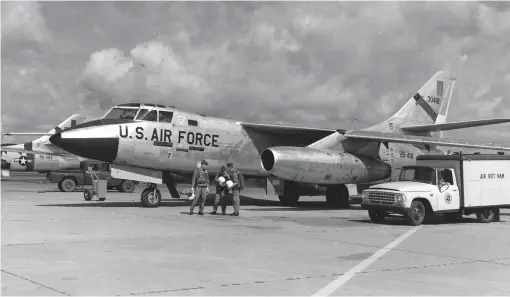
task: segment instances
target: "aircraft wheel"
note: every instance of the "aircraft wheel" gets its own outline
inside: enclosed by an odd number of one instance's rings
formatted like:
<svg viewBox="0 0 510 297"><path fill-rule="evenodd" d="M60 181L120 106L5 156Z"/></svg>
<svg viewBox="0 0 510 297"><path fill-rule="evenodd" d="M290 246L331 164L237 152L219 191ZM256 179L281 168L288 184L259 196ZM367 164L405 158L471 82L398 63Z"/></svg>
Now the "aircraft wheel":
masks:
<svg viewBox="0 0 510 297"><path fill-rule="evenodd" d="M131 180L125 180L121 183L120 187L120 191L123 192L128 193L132 193L134 190L135 189L135 185L133 181Z"/></svg>
<svg viewBox="0 0 510 297"><path fill-rule="evenodd" d="M380 223L380 222L384 221L384 220L386 216L386 212L378 210L369 210L369 216L372 222L376 223Z"/></svg>
<svg viewBox="0 0 510 297"><path fill-rule="evenodd" d="M284 191L283 195L278 196L282 206L294 206L297 204L300 197L298 190L297 192L298 186L298 185L291 182L285 181L284 186Z"/></svg>
<svg viewBox="0 0 510 297"><path fill-rule="evenodd" d="M490 209L485 209L476 213L478 223L489 223L495 220L499 213L499 209L495 208L488 208Z"/></svg>
<svg viewBox="0 0 510 297"><path fill-rule="evenodd" d="M421 225L424 220L426 216L426 210L425 205L421 202L422 201L416 200L412 202L410 210L407 217L410 224L414 226L418 226Z"/></svg>
<svg viewBox="0 0 510 297"><path fill-rule="evenodd" d="M282 195L278 196L282 206L295 206L297 203L300 197L301 196L290 193L284 193L284 195Z"/></svg>
<svg viewBox="0 0 510 297"><path fill-rule="evenodd" d="M144 189L142 193L141 194L141 202L143 206L152 208L154 207L158 207L161 202L161 194L158 188L155 189L150 187L145 189Z"/></svg>
<svg viewBox="0 0 510 297"><path fill-rule="evenodd" d="M93 197L91 189L85 189L84 194L83 192L84 198L87 201L91 201L92 199L92 195Z"/></svg>
<svg viewBox="0 0 510 297"><path fill-rule="evenodd" d="M349 200L349 192L346 186L344 185L338 185L340 186L336 186L328 187L326 194L326 200L329 206L333 208L348 208L349 206L348 202Z"/></svg>
<svg viewBox="0 0 510 297"><path fill-rule="evenodd" d="M61 188L63 192L71 192L75 191L76 187L76 182L71 178L67 177L62 180L59 182Z"/></svg>

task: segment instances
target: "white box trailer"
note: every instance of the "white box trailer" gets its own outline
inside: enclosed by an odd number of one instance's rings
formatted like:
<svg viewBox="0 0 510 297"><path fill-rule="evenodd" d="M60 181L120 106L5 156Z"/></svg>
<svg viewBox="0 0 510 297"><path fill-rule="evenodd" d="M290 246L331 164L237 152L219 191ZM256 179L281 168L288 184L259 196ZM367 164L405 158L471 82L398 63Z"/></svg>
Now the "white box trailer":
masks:
<svg viewBox="0 0 510 297"><path fill-rule="evenodd" d="M479 222L490 222L499 220L499 212L501 208L510 208L510 156L495 154L461 154L457 155L422 155L417 157L416 166L404 166L397 181L379 184L372 186L363 192L361 206L368 210L371 221L380 222L390 213L395 213L404 215L412 225L420 225L427 215L444 214L447 219L459 219L464 215L476 214Z"/></svg>

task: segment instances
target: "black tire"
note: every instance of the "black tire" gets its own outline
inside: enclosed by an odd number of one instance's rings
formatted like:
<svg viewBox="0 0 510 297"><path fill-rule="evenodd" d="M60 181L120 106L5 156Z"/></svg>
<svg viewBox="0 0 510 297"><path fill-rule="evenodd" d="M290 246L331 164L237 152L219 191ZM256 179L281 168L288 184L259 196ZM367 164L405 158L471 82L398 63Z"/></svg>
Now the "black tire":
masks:
<svg viewBox="0 0 510 297"><path fill-rule="evenodd" d="M282 195L278 196L279 199L282 206L294 206L298 203L300 196L295 194L291 193L284 192L284 195Z"/></svg>
<svg viewBox="0 0 510 297"><path fill-rule="evenodd" d="M127 193L131 193L134 191L135 187L135 185L133 181L131 180L124 180L121 184L119 188L120 191L123 192Z"/></svg>
<svg viewBox="0 0 510 297"><path fill-rule="evenodd" d="M87 201L91 201L92 199L93 193L92 195L92 190L90 189L85 189L84 194L83 192L84 198Z"/></svg>
<svg viewBox="0 0 510 297"><path fill-rule="evenodd" d="M300 197L299 192L299 184L293 182L285 181L284 184L284 194L278 196L282 206L296 206L298 203Z"/></svg>
<svg viewBox="0 0 510 297"><path fill-rule="evenodd" d="M60 181L60 186L62 191L65 192L72 192L76 190L76 183L74 179L67 177L66 177Z"/></svg>
<svg viewBox="0 0 510 297"><path fill-rule="evenodd" d="M386 212L385 211L369 210L369 216L372 222L376 223L380 223L384 220L386 216Z"/></svg>
<svg viewBox="0 0 510 297"><path fill-rule="evenodd" d="M326 194L326 200L329 207L334 208L349 208L349 192L346 186L344 185L338 185L340 186L336 186L328 187Z"/></svg>
<svg viewBox="0 0 510 297"><path fill-rule="evenodd" d="M489 223L495 221L495 220L498 215L499 209L495 208L487 208L489 209L485 209L476 213L478 223Z"/></svg>
<svg viewBox="0 0 510 297"><path fill-rule="evenodd" d="M58 184L57 182L58 189L62 192L64 192L63 188L61 186L61 182L59 182Z"/></svg>
<svg viewBox="0 0 510 297"><path fill-rule="evenodd" d="M160 191L156 187L154 196L154 188L145 188L141 194L141 202L144 207L154 208L159 206L161 202L161 195Z"/></svg>
<svg viewBox="0 0 510 297"><path fill-rule="evenodd" d="M408 221L411 225L416 226L417 226L421 225L424 220L426 216L426 210L425 206L421 201L417 200L416 200L412 202L411 207L407 216Z"/></svg>

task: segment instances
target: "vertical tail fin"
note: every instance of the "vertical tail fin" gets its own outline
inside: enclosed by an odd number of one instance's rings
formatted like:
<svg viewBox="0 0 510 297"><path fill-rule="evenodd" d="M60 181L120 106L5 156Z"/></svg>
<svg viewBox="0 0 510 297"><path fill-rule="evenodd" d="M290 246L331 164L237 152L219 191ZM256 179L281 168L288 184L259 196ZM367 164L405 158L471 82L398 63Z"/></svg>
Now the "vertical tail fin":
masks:
<svg viewBox="0 0 510 297"><path fill-rule="evenodd" d="M78 114L74 114L68 118L54 128L52 129L47 133L52 134L54 134L59 132L65 129L82 123L86 121L86 117L82 115ZM49 142L49 137L51 136L45 135L33 141L33 143L40 142Z"/></svg>
<svg viewBox="0 0 510 297"><path fill-rule="evenodd" d="M78 114L74 114L68 118L57 126L48 132L49 133L53 134L61 131L65 129L82 123L85 121L86 117L82 115Z"/></svg>
<svg viewBox="0 0 510 297"><path fill-rule="evenodd" d="M392 116L383 122L362 130L369 131L403 134L409 134L409 132L404 132L400 127L412 125L417 125L438 124L445 123L455 83L455 78L451 76L448 71L439 71L424 85L418 91L414 96L410 98L406 104ZM436 132L441 136L443 132ZM428 132L427 137L432 135Z"/></svg>

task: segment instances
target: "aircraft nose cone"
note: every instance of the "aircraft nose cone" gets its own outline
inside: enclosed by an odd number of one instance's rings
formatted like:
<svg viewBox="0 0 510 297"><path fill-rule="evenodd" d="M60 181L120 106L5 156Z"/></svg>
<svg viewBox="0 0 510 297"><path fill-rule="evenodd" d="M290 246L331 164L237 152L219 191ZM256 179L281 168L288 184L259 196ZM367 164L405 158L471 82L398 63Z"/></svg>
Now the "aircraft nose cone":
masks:
<svg viewBox="0 0 510 297"><path fill-rule="evenodd" d="M80 137L74 133L71 135L66 135L67 132L61 132L51 136L49 140L51 143L70 153L86 158L112 163L117 157L119 145L119 139L116 137L101 138L89 137Z"/></svg>

